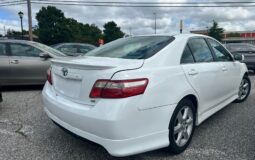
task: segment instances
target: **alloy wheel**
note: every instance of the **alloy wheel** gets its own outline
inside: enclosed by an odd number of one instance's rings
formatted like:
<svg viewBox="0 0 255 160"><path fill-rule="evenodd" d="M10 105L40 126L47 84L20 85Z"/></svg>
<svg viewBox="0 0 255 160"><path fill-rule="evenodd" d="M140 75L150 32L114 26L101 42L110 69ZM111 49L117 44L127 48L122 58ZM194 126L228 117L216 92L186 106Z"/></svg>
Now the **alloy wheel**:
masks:
<svg viewBox="0 0 255 160"><path fill-rule="evenodd" d="M188 106L184 106L178 113L175 120L174 131L174 138L175 142L178 147L183 147L189 140L191 136L193 128L193 122L194 118L193 113L190 107Z"/></svg>
<svg viewBox="0 0 255 160"><path fill-rule="evenodd" d="M243 78L239 88L238 96L238 100L242 100L246 98L249 92L250 85L247 79L244 78L244 80Z"/></svg>

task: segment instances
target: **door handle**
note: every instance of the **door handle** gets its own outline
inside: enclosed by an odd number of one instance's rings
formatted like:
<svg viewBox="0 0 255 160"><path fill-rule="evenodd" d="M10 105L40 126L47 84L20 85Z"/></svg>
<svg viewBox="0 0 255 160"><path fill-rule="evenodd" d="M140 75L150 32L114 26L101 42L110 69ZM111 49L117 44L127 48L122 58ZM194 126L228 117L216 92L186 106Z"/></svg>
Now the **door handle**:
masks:
<svg viewBox="0 0 255 160"><path fill-rule="evenodd" d="M193 69L189 71L188 74L192 76L197 75L199 73L195 70Z"/></svg>
<svg viewBox="0 0 255 160"><path fill-rule="evenodd" d="M13 64L18 64L19 62L19 60L11 60L10 63Z"/></svg>
<svg viewBox="0 0 255 160"><path fill-rule="evenodd" d="M227 71L227 67L225 66L223 66L222 69L222 71Z"/></svg>

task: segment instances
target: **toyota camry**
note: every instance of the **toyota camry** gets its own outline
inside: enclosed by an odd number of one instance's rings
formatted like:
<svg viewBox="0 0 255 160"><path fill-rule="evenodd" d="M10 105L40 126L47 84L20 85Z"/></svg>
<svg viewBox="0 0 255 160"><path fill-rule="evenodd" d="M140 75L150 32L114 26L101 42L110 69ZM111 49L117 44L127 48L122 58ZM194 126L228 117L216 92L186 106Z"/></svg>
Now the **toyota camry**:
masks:
<svg viewBox="0 0 255 160"><path fill-rule="evenodd" d="M166 147L171 153L178 154L187 148L192 138L196 126L227 105L233 102L243 102L249 95L251 86L246 65L240 62L243 57L239 55L233 56L216 40L207 36L191 34L182 34L173 36L165 35L137 36L119 39L89 52L85 57L69 60L54 59L50 69L47 74L47 81L43 90L44 109L48 116L57 124L75 134L101 145L113 156L126 156Z"/></svg>

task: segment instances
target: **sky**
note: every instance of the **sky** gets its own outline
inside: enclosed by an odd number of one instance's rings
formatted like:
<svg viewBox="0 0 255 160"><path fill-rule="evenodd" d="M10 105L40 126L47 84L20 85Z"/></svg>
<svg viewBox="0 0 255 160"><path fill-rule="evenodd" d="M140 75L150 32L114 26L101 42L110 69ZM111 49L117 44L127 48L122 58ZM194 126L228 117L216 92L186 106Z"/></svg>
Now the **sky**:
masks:
<svg viewBox="0 0 255 160"><path fill-rule="evenodd" d="M255 15L254 8L244 8L240 7L230 8L168 8L139 8L127 7L123 8L113 7L103 7L81 6L71 6L57 5L56 7L64 12L65 16L69 18L73 18L83 23L95 24L102 30L104 24L109 21L115 21L126 34L138 35L149 34L154 34L154 17L153 13L156 13L157 17L157 33L162 34L166 33L171 34L175 34L179 32L180 20L183 19L183 32L187 34L191 30L196 30L205 29L211 26L213 20L217 21L221 27L228 31L251 31L255 30ZM27 8L26 4L12 6L0 7L0 34L4 34L7 29L20 30L20 20L18 14L19 11L24 12L24 18L23 22L24 28L27 31L28 27ZM40 10L42 6L46 6L48 5L32 4L32 16L33 26L37 24L35 17L36 13ZM145 2L189 2L208 1L202 0L177 0L142 0ZM142 2L137 0L130 0L136 2ZM213 0L217 2L221 0ZM104 1L106 0L99 0Z"/></svg>

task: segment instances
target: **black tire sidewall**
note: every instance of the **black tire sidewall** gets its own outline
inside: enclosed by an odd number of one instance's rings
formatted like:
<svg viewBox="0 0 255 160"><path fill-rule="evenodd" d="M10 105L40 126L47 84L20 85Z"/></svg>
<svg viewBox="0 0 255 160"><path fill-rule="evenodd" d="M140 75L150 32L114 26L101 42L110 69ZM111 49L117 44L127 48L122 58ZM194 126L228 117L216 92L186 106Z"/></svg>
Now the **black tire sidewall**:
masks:
<svg viewBox="0 0 255 160"><path fill-rule="evenodd" d="M169 148L171 153L176 154L178 154L184 151L188 146L189 145L193 135L195 128L196 116L196 112L194 104L188 99L182 99L178 104L171 118L169 126L169 138L170 144ZM193 113L193 127L190 138L189 139L186 144L182 147L177 146L177 145L174 139L174 130L175 120L179 111L185 106L189 106L191 109Z"/></svg>

